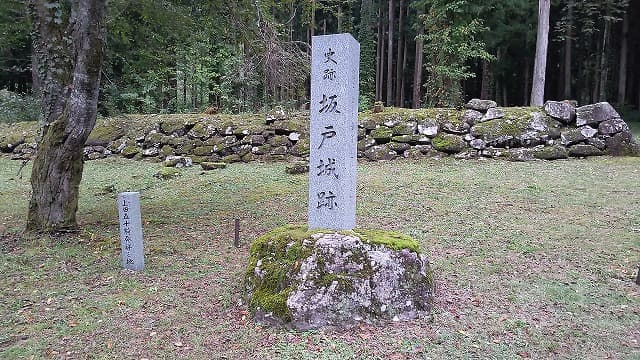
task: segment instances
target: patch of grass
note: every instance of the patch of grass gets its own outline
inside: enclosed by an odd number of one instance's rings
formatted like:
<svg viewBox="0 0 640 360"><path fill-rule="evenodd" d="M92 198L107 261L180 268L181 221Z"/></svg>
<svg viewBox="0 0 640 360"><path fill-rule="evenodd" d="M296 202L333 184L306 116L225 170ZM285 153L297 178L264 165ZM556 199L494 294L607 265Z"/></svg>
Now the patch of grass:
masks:
<svg viewBox="0 0 640 360"><path fill-rule="evenodd" d="M634 282L640 255L639 158L606 158L524 163L489 161L424 160L358 164L357 227L397 231L411 236L429 256L437 285L432 318L373 327L365 325L343 332L321 331L301 333L259 326L251 321L242 297L249 243L270 230L286 224L306 222L307 177L286 175L285 164L233 164L223 171L202 174L196 167L182 170L179 179L163 180L152 177L162 165L116 158L87 162L80 191L79 218L82 230L79 234L55 238L21 236L29 197L29 164L18 177L19 163L0 156L0 319L0 358L189 358L268 359L305 358L335 359L442 358L514 358L527 355L533 358L632 358L638 354L640 289ZM146 269L138 274L121 270L116 195L121 191L141 192ZM233 248L233 219L240 219L243 248Z"/></svg>

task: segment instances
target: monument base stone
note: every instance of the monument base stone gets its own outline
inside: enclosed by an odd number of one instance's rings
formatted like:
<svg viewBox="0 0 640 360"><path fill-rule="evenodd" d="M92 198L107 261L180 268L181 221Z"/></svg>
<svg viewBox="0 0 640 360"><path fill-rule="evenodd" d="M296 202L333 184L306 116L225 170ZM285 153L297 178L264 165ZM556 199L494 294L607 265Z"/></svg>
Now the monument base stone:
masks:
<svg viewBox="0 0 640 360"><path fill-rule="evenodd" d="M245 281L246 293L250 310L257 321L272 325L281 325L298 330L306 330L324 327L347 328L361 323L406 320L427 316L431 309L434 287L431 270L426 255L420 253L418 243L410 237L399 233L373 230L336 231L310 230L304 226L286 226L272 231L259 238L252 244Z"/></svg>

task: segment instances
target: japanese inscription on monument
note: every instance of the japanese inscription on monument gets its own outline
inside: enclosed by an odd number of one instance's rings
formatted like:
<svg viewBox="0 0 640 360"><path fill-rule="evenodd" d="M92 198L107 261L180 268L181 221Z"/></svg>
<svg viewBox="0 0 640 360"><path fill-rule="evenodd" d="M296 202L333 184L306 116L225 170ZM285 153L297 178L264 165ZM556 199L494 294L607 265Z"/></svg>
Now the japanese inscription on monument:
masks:
<svg viewBox="0 0 640 360"><path fill-rule="evenodd" d="M118 195L118 204L120 227L120 234L122 254L122 264L125 269L138 271L144 269L144 258L140 204L140 197L138 192L123 192Z"/></svg>
<svg viewBox="0 0 640 360"><path fill-rule="evenodd" d="M310 118L310 154L308 228L322 228L340 230L355 228L356 173L357 159L357 143L360 45L350 34L313 36L312 44L311 95Z"/></svg>

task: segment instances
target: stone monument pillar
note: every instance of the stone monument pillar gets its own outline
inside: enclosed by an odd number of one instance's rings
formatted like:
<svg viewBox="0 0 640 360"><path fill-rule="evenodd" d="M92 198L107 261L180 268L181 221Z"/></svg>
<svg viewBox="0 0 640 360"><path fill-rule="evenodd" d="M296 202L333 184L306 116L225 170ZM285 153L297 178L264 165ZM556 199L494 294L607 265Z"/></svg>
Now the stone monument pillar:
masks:
<svg viewBox="0 0 640 360"><path fill-rule="evenodd" d="M310 147L308 213L308 228L319 228L339 230L349 230L355 228L357 145L360 44L349 34L337 34L335 35L313 36L312 41L311 93L310 118Z"/></svg>

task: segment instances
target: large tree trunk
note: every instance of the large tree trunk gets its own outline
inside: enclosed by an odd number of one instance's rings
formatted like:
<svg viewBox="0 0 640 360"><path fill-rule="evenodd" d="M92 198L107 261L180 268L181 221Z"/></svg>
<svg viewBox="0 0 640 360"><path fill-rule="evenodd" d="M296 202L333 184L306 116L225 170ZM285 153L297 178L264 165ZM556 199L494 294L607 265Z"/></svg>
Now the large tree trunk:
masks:
<svg viewBox="0 0 640 360"><path fill-rule="evenodd" d="M620 63L618 81L617 104L623 105L626 101L627 72L628 43L629 21L628 11L624 17L623 22L622 37L621 41L620 56Z"/></svg>
<svg viewBox="0 0 640 360"><path fill-rule="evenodd" d="M418 22L418 33L416 38L415 55L414 70L412 98L412 107L416 109L421 107L422 90L422 81L423 59L424 54L423 43L423 39L420 37L423 35L424 27L420 16L424 12L419 8L417 12Z"/></svg>
<svg viewBox="0 0 640 360"><path fill-rule="evenodd" d="M83 167L83 146L95 124L105 36L104 17L106 10L106 0L81 0L73 2L68 25L63 27L56 12L46 0L30 0L29 4L34 24L34 44L44 93L43 98L45 117L45 124L31 173L32 195L29 205L26 231L53 232L73 230L77 227L76 218L79 185L81 180ZM57 44L71 44L69 54L64 53L69 45L58 48Z"/></svg>
<svg viewBox="0 0 640 360"><path fill-rule="evenodd" d="M386 93L387 106L393 106L393 99L394 101L393 92L393 45L394 13L394 4L393 0L389 0L388 5L389 5L388 10L388 33L387 66Z"/></svg>
<svg viewBox="0 0 640 360"><path fill-rule="evenodd" d="M544 97L546 70L548 43L550 4L550 0L539 0L539 8L537 34L536 50L531 97L530 106L542 106L544 101Z"/></svg>

